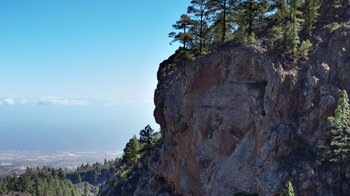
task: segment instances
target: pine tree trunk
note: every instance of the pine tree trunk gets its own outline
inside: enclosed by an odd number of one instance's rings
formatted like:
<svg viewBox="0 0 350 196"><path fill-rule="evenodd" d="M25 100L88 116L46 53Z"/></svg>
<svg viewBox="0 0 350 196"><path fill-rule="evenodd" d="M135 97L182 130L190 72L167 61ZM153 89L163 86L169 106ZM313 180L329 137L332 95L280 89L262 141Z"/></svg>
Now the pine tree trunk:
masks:
<svg viewBox="0 0 350 196"><path fill-rule="evenodd" d="M283 46L284 50L287 50L287 41L288 31L288 27L290 23L288 24L283 27L284 31L283 36ZM290 17L289 13L287 18L284 14L283 21L282 26L284 25L283 23L286 23L290 20L288 20ZM287 0L286 3L288 5L291 3ZM284 11L286 11L285 9Z"/></svg>
<svg viewBox="0 0 350 196"><path fill-rule="evenodd" d="M224 43L226 39L226 18L227 6L227 2L228 1L224 0L223 5L223 17L222 26L223 24L222 29L222 43Z"/></svg>
<svg viewBox="0 0 350 196"><path fill-rule="evenodd" d="M286 50L287 48L287 32L288 28L287 30L288 26L287 24L286 26L282 28L284 29L283 36L283 49Z"/></svg>
<svg viewBox="0 0 350 196"><path fill-rule="evenodd" d="M310 22L311 24L311 4L310 0L305 0L305 12L306 12L305 16L306 16L305 20L305 24L307 32L309 38L311 38L311 33L312 27L309 26L311 26Z"/></svg>
<svg viewBox="0 0 350 196"><path fill-rule="evenodd" d="M252 14L253 9L252 4L253 3L250 3L249 8L249 17L248 21L249 19L248 30L248 36L250 36L252 32L253 19Z"/></svg>
<svg viewBox="0 0 350 196"><path fill-rule="evenodd" d="M204 16L203 10L201 10L200 23L200 39L199 48L199 52L200 56L202 54L202 50L204 37L203 28L204 24L202 23L204 23L204 19L202 18L204 18L203 14Z"/></svg>
<svg viewBox="0 0 350 196"><path fill-rule="evenodd" d="M294 3L293 8L293 22L292 26L293 30L292 29L293 33L293 41L292 45L293 43L292 55L293 61L296 61L296 47L297 47L294 42L295 37L297 33L297 22L296 15L297 9L297 5L298 4Z"/></svg>
<svg viewBox="0 0 350 196"><path fill-rule="evenodd" d="M183 47L185 50L186 46L186 41L187 43L186 36L186 27L184 27L184 36L185 36L183 40Z"/></svg>

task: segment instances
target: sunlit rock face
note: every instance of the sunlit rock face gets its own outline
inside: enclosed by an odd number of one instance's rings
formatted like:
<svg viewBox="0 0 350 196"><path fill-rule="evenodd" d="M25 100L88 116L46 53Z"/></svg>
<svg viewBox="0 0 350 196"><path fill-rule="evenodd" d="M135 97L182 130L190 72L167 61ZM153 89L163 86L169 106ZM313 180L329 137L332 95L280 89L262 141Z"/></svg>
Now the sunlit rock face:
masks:
<svg viewBox="0 0 350 196"><path fill-rule="evenodd" d="M295 65L270 57L264 49L258 47L234 45L229 43L207 55L187 64L173 64L171 58L161 64L158 73L159 82L155 94L155 117L161 128L163 142L158 163L151 166L152 175L163 179L172 187L175 194L214 195L232 195L239 192L256 193L263 195L272 195L281 193L287 180L293 180L296 192L306 195L311 195L322 192L326 195L331 195L331 188L336 186L337 181L333 171L322 164L317 157L318 148L329 138L329 125L326 118L333 114L336 101L342 89L350 91L350 25L342 22L337 30L331 31L335 24L331 22L320 27L315 34L314 47L308 60Z"/></svg>

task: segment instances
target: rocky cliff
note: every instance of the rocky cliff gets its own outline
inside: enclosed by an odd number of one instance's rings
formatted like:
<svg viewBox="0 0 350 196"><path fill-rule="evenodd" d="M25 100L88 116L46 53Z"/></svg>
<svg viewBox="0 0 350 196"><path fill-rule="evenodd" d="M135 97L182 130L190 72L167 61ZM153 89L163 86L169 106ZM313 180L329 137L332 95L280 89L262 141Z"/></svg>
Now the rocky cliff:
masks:
<svg viewBox="0 0 350 196"><path fill-rule="evenodd" d="M314 35L313 46L309 60L294 65L274 57L258 46L245 46L228 43L212 52L189 63L173 63L172 57L161 64L158 73L158 84L155 94L155 119L160 125L163 138L158 161L150 166L152 179L160 179L170 185L173 194L190 195L232 195L240 192L264 195L273 195L281 193L287 180L292 180L296 193L304 195L332 195L332 190L338 182L331 168L319 161L317 154L320 148L329 138L329 124L326 119L333 114L335 103L342 89L350 91L350 28L348 7L344 7L336 20L323 20ZM325 3L322 9L320 18L328 18ZM344 190L350 193L349 187L345 185ZM347 176L350 177L349 167Z"/></svg>

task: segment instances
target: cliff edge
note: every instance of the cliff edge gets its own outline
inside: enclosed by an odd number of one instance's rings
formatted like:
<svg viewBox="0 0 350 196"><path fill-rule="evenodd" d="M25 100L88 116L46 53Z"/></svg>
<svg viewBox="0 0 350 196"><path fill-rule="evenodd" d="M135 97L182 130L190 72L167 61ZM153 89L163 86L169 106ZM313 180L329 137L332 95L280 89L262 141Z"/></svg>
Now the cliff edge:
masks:
<svg viewBox="0 0 350 196"><path fill-rule="evenodd" d="M158 73L158 84L154 99L156 107L154 114L156 120L160 125L163 138L159 160L150 167L152 176L161 179L171 186L172 194L191 195L232 195L236 193L258 193L262 195L273 195L281 193L287 180L292 180L296 193L304 195L332 195L332 190L338 181L333 174L337 168L331 168L321 162L317 156L319 149L330 137L330 126L326 118L332 115L341 90L350 91L350 28L348 7L344 7L340 20L323 20L314 34L313 46L309 60L294 65L275 58L264 49L256 45L245 46L228 43L207 55L188 63L173 63L172 57L161 64ZM328 13L324 4L321 10L321 20ZM345 185L344 190L350 194L349 185ZM348 168L347 177L350 177L350 168Z"/></svg>

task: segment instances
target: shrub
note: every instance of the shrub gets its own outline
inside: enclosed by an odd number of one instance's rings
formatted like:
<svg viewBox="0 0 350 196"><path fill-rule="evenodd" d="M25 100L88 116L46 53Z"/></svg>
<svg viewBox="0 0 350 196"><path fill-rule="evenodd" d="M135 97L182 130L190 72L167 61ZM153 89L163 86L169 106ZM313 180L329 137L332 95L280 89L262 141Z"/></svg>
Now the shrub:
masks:
<svg viewBox="0 0 350 196"><path fill-rule="evenodd" d="M304 40L306 41L303 41L298 49L298 56L299 58L303 58L307 60L308 58L308 54L310 49L312 45L312 43L308 40Z"/></svg>

